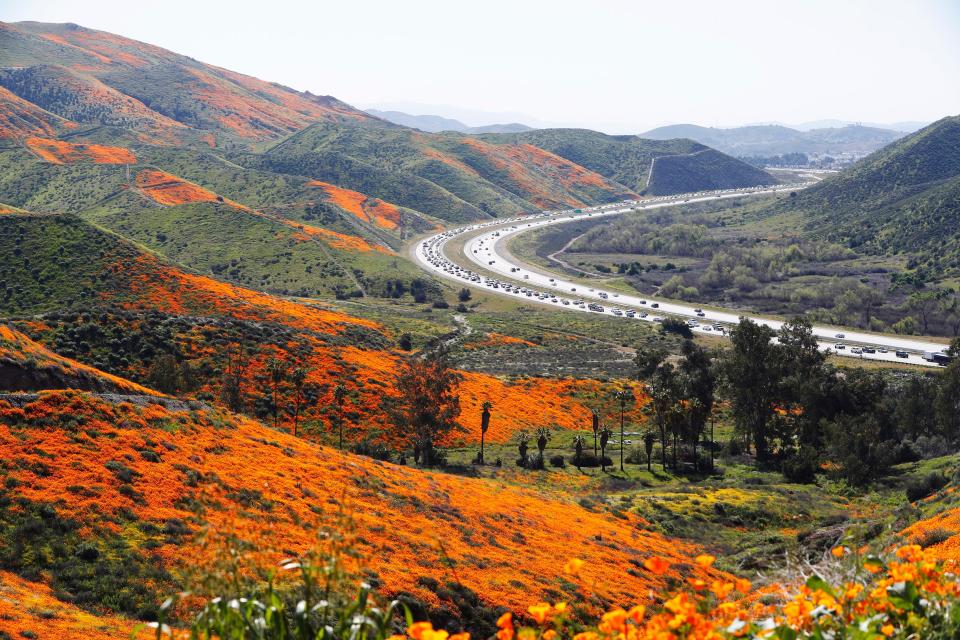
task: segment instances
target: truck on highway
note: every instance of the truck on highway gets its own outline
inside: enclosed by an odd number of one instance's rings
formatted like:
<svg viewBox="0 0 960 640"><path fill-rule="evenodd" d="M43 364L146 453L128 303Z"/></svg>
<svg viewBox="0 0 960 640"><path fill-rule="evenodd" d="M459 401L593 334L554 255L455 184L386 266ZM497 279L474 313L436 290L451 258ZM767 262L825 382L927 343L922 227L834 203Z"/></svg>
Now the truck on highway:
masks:
<svg viewBox="0 0 960 640"><path fill-rule="evenodd" d="M944 352L924 351L922 355L923 359L929 362L935 363L942 366L947 366L950 362L951 358Z"/></svg>

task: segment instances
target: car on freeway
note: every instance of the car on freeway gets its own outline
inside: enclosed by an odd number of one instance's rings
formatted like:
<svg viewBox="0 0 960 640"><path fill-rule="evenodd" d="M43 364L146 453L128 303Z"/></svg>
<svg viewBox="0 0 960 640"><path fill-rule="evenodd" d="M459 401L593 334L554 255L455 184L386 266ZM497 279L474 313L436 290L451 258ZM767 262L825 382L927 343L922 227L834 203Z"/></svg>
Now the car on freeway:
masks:
<svg viewBox="0 0 960 640"><path fill-rule="evenodd" d="M836 342L835 347L837 350L842 350L846 349L846 345L845 345L842 343L837 343Z"/></svg>
<svg viewBox="0 0 960 640"><path fill-rule="evenodd" d="M845 338L845 334L843 333L838 333L834 336L839 339L843 339Z"/></svg>
<svg viewBox="0 0 960 640"><path fill-rule="evenodd" d="M908 353L904 351L899 350L895 352L895 356L898 358L902 358L904 359L909 358L909 354Z"/></svg>

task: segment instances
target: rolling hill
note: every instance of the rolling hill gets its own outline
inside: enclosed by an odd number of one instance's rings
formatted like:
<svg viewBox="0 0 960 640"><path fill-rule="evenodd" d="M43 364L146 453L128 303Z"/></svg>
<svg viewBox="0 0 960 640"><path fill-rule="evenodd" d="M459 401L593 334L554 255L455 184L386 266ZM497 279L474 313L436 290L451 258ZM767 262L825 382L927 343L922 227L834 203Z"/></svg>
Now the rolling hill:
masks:
<svg viewBox="0 0 960 640"><path fill-rule="evenodd" d="M708 150L704 145L686 139L650 140L635 136L612 136L584 129L543 129L515 134L492 134L481 138L494 142L532 144L585 167L637 193L646 192L655 195L665 195L703 189L742 187L776 183L775 179L765 172L721 153L714 152L700 159L692 156ZM663 163L654 160L667 157L673 158Z"/></svg>
<svg viewBox="0 0 960 640"><path fill-rule="evenodd" d="M818 154L843 153L866 154L874 151L905 135L903 132L866 126L851 126L816 128L802 131L779 125L760 125L726 128L705 127L689 124L677 124L657 128L641 134L644 139L667 140L678 138L687 138L737 157L750 156L771 156L792 153Z"/></svg>
<svg viewBox="0 0 960 640"><path fill-rule="evenodd" d="M841 242L865 252L885 254L914 253L916 266L924 267L937 277L960 270L960 115L945 118L878 151L850 168L802 192L781 207L786 211L801 212L805 218L808 232Z"/></svg>
<svg viewBox="0 0 960 640"><path fill-rule="evenodd" d="M18 68L5 72L1 84L15 93L32 96L40 107L72 120L102 124L120 121L148 134L163 133L179 140L178 128L191 128L229 139L256 141L286 135L319 120L370 120L370 116L329 96L316 96L219 68L141 42L71 24L23 23L0 25L0 67Z"/></svg>
<svg viewBox="0 0 960 640"><path fill-rule="evenodd" d="M0 25L0 85L6 137L16 141L30 135L51 139L68 134L71 142L122 147L170 172L255 209L267 206L251 198L246 179L235 180L233 191L244 190L249 200L230 194L223 183L207 185L224 174L224 166L213 168L215 176L206 176L203 169L212 168L211 150L225 166L262 172L254 178L259 186L267 173L320 181L389 202L429 219L459 221L520 213L543 207L578 206L635 196L638 188L645 187L650 158L640 161L634 176L620 176L613 167L633 160L610 144L583 156L590 164L579 163L574 154L564 155L538 137L485 139L449 132L436 135L398 126L348 106L332 97L300 92L200 62L155 46L74 25L26 22ZM669 143L633 153L648 156L697 150L684 143ZM726 183L723 176L703 175L702 186ZM691 183L688 176L661 180L663 184ZM757 172L753 177L761 183L768 178ZM287 207L288 203L271 200L272 206ZM702 169L716 172L720 163ZM165 166L161 159L177 162Z"/></svg>
<svg viewBox="0 0 960 640"><path fill-rule="evenodd" d="M106 616L104 629L123 625L116 613L147 620L196 558L214 561L213 548L193 536L207 522L216 530L231 523L242 538L259 546L256 561L265 567L312 546L318 524L332 522L338 504L347 505L364 534L357 550L384 560L365 569L365 578L385 594L402 596L437 619L486 631L505 606L521 609L543 598L573 597L579 590L555 560L572 548L590 565L584 569L594 606L627 600L638 592L664 588L668 581L707 573L690 562L697 549L654 532L639 517L583 507L558 494L491 481L422 471L333 450L315 443L331 437L334 382L347 388L345 419L353 444L386 437L380 404L400 360L385 329L376 323L300 301L279 298L193 274L75 216L16 212L0 216L0 254L20 258L0 264L5 293L0 311L0 452L13 463L0 469L0 589L20 601L27 581L44 581L36 600L61 613L57 625L75 631L95 611ZM597 393L596 382L530 378L512 381L464 371L460 391L466 442L477 442L481 402L493 398L498 416L486 442L509 442L517 431L546 421L566 429L589 429L590 411L577 397L578 390ZM268 361L273 358L309 369L306 386L313 399L303 415L301 438L291 435L287 416L276 430L256 420L270 418ZM238 357L243 358L241 414L227 412L219 387ZM633 569L611 581L604 578L604 566L637 566L652 555L671 559L675 567L664 577ZM25 629L36 622L27 609L4 605L12 625ZM166 357L177 363L176 381L156 373ZM161 197L195 189L177 185ZM527 568L519 574L510 570L521 558ZM171 398L151 385L170 385ZM638 411L646 400L637 386Z"/></svg>

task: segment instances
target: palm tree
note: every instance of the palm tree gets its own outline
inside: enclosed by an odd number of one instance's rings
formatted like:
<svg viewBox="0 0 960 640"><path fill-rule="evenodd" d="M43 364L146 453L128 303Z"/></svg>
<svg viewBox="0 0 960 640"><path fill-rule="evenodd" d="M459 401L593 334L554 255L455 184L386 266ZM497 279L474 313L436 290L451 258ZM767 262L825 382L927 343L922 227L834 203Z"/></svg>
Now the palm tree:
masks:
<svg viewBox="0 0 960 640"><path fill-rule="evenodd" d="M481 426L481 447L478 458L479 464L484 464L484 452L485 434L489 428L491 415L490 411L493 406L489 400L482 403Z"/></svg>
<svg viewBox="0 0 960 640"><path fill-rule="evenodd" d="M536 432L537 436L537 444L540 460L543 461L545 448L551 437L551 431L546 427L539 427Z"/></svg>
<svg viewBox="0 0 960 640"><path fill-rule="evenodd" d="M266 366L268 370L272 384L273 403L274 425L275 429L278 428L279 418L279 388L286 376L286 367L284 363L277 359L271 359Z"/></svg>
<svg viewBox="0 0 960 640"><path fill-rule="evenodd" d="M605 471L605 449L609 440L609 438L612 433L608 428L605 427L601 430L600 435L601 467L602 471Z"/></svg>
<svg viewBox="0 0 960 640"><path fill-rule="evenodd" d="M651 459L655 441L655 434L651 431L648 430L644 435L644 443L647 460L648 471L652 472Z"/></svg>
<svg viewBox="0 0 960 640"><path fill-rule="evenodd" d="M294 416L293 435L297 437L298 424L300 412L303 401L303 389L308 373L307 368L299 367L292 372L290 377L294 387Z"/></svg>
<svg viewBox="0 0 960 640"><path fill-rule="evenodd" d="M619 402L620 414L620 467L621 471L624 471L624 441L625 437L624 428L624 423L625 409L627 401L632 398L632 392L628 389L621 389L614 392L614 398Z"/></svg>
<svg viewBox="0 0 960 640"><path fill-rule="evenodd" d="M597 457L597 443L599 431L599 423L600 421L598 412L595 410L591 410L592 418L592 426L594 442L594 456Z"/></svg>
<svg viewBox="0 0 960 640"><path fill-rule="evenodd" d="M530 439L530 433L525 429L518 432L517 436L518 448L523 467L527 467L527 452Z"/></svg>
<svg viewBox="0 0 960 640"><path fill-rule="evenodd" d="M582 434L577 434L574 438L573 443L575 451L574 464L580 471L580 467L582 458L585 439Z"/></svg>
<svg viewBox="0 0 960 640"><path fill-rule="evenodd" d="M334 388L333 395L337 410L337 423L339 438L339 449L343 451L343 402L346 395L346 388L342 383L338 383Z"/></svg>

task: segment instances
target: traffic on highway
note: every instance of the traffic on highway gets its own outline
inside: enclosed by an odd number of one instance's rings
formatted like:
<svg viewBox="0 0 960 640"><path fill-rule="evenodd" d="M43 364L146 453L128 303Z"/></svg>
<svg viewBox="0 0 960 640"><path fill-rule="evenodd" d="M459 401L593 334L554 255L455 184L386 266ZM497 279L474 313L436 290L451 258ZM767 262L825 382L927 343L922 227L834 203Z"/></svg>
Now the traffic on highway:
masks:
<svg viewBox="0 0 960 640"><path fill-rule="evenodd" d="M701 308L684 302L629 294L564 279L560 275L532 267L516 260L503 247L507 239L531 230L589 217L612 216L632 212L726 198L766 195L803 188L811 183L766 187L720 190L633 200L580 209L552 211L458 227L423 239L414 248L414 258L423 268L445 279L488 290L497 294L551 306L557 309L614 316L626 322L643 321L658 323L670 316L684 320L692 332L725 337L739 323L741 315L778 331L783 323L777 320L728 311ZM813 330L821 349L846 357L934 366L946 364L945 344L927 339L889 336L815 325ZM455 261L444 251L451 239L466 237L460 262Z"/></svg>

